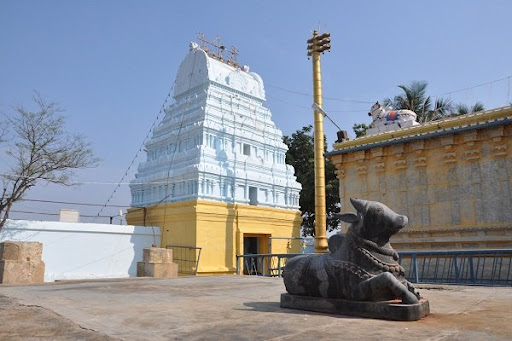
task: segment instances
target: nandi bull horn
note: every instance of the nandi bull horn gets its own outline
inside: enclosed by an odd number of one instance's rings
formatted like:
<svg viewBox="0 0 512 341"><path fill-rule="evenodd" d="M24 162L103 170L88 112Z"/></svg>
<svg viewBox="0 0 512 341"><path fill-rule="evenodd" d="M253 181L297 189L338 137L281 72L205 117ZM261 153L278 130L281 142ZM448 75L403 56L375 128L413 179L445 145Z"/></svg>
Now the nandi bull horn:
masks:
<svg viewBox="0 0 512 341"><path fill-rule="evenodd" d="M354 198L350 198L350 200L355 209L356 207L357 212L362 213L366 213L368 202L367 200L360 199Z"/></svg>

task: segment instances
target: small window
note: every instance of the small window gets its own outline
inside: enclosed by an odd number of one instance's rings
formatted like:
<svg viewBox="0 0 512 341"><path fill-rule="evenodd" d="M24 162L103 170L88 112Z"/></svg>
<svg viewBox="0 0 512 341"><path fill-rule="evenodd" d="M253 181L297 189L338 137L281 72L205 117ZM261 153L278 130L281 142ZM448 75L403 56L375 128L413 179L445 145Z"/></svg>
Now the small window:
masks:
<svg viewBox="0 0 512 341"><path fill-rule="evenodd" d="M170 143L168 146L168 154L170 154L174 152L175 152L176 148L174 144L175 143Z"/></svg>
<svg viewBox="0 0 512 341"><path fill-rule="evenodd" d="M249 144L245 144L244 142L243 147L243 154L249 156L251 155L251 146Z"/></svg>
<svg viewBox="0 0 512 341"><path fill-rule="evenodd" d="M256 187L249 187L249 204L252 205L258 205L258 188Z"/></svg>

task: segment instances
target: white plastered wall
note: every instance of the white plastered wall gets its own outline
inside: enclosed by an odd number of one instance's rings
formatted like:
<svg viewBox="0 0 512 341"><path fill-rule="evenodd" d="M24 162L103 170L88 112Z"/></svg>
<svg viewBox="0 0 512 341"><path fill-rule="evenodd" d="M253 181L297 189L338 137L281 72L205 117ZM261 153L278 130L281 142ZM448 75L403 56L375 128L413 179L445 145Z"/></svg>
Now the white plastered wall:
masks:
<svg viewBox="0 0 512 341"><path fill-rule="evenodd" d="M145 227L125 225L118 225L40 221L8 220L6 225L0 233L0 241L27 241L40 242L44 245L42 258L45 263L45 281L78 279L113 278L136 277L136 263L142 260L142 250L149 247L153 244L160 245L160 229L156 227Z"/></svg>

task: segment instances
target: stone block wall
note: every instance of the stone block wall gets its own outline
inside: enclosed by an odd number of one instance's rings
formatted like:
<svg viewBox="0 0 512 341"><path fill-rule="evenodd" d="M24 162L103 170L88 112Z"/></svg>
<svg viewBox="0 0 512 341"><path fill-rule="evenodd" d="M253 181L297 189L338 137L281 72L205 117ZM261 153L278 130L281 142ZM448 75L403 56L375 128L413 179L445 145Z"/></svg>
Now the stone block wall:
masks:
<svg viewBox="0 0 512 341"><path fill-rule="evenodd" d="M173 262L173 250L169 249L152 247L153 248L147 248L143 250L143 261L137 263L137 277L145 277L168 278L173 278L178 277L178 264Z"/></svg>
<svg viewBox="0 0 512 341"><path fill-rule="evenodd" d="M329 154L337 169L337 174L340 181L341 211L353 211L348 198L353 197L381 201L396 211L409 217L409 226L391 240L397 249L455 249L512 248L512 107L481 114L474 114L431 123L421 126L364 138L358 144L357 140L349 141L348 148L343 148L343 143L336 145L337 149Z"/></svg>
<svg viewBox="0 0 512 341"><path fill-rule="evenodd" d="M42 259L42 244L37 242L2 242L0 245L0 283L5 284L21 284L44 283L44 275L45 265Z"/></svg>

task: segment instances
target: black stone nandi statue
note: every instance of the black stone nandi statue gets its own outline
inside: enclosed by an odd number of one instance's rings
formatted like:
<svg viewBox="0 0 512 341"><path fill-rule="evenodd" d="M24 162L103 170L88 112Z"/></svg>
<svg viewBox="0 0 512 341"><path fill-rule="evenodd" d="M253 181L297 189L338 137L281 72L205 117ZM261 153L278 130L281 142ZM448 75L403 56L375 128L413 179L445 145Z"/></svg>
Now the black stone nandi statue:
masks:
<svg viewBox="0 0 512 341"><path fill-rule="evenodd" d="M338 234L331 237L328 242L330 252L325 254L306 255L294 257L287 262L283 274L284 282L287 292L292 295L333 299L341 299L351 301L362 301L377 302L395 300L401 300L401 305L417 305L420 301L420 295L404 277L404 269L398 262L398 254L390 245L389 238L408 224L408 217L396 213L382 203L351 198L350 201L357 211L357 215L353 213L339 214L340 219L351 224L346 234ZM425 306L421 307L419 315L409 319L418 319L428 313L428 300ZM363 312L362 316L379 317ZM282 300L282 306L294 308L283 303L283 295ZM385 316L381 318L402 319ZM305 308L297 307L298 309L317 310Z"/></svg>

